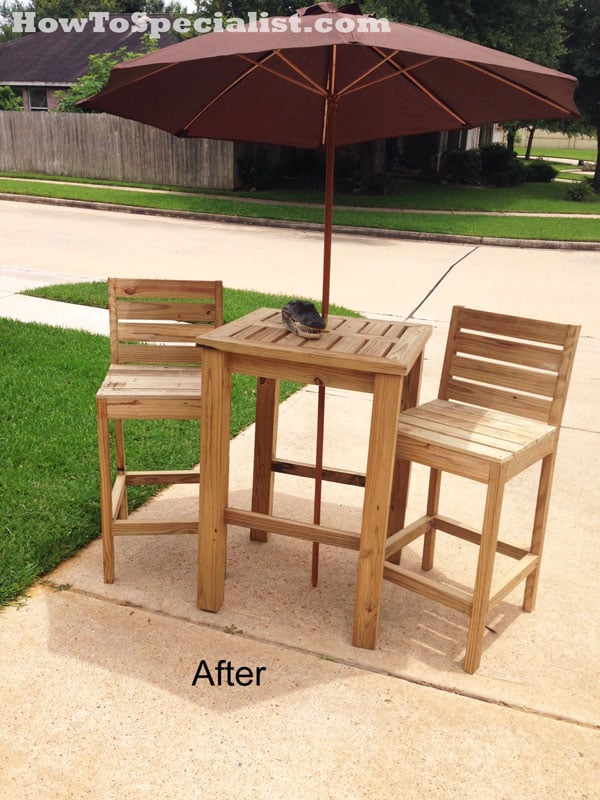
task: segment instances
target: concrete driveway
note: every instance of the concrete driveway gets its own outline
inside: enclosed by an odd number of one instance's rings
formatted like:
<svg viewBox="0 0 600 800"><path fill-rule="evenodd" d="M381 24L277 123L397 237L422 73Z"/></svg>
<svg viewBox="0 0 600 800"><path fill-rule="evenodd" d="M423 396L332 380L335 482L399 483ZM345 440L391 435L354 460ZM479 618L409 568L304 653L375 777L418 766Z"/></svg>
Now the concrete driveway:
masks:
<svg viewBox="0 0 600 800"><path fill-rule="evenodd" d="M226 286L318 298L322 290L322 241L319 233L235 224L202 222L16 202L0 201L2 228L0 267L104 280L108 275L222 278ZM332 257L332 301L362 312L403 317L412 314L447 321L452 303L482 304L491 310L519 313L567 321L576 320L597 334L600 327L592 291L600 262L600 251L544 250L414 241L334 234Z"/></svg>

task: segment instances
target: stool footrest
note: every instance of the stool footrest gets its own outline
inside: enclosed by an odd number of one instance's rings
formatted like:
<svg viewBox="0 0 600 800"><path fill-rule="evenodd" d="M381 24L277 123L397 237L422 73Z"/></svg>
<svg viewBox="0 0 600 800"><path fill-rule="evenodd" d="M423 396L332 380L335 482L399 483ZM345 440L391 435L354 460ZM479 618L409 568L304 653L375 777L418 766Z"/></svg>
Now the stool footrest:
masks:
<svg viewBox="0 0 600 800"><path fill-rule="evenodd" d="M433 518L429 516L423 516L399 531L389 536L386 542L385 557L387 559L426 533L433 529L432 522Z"/></svg>
<svg viewBox="0 0 600 800"><path fill-rule="evenodd" d="M168 471L128 471L126 474L127 485L167 484L174 484L181 483L190 484L199 483L199 470L170 470Z"/></svg>
<svg viewBox="0 0 600 800"><path fill-rule="evenodd" d="M354 550L358 550L360 546L360 534L313 524L297 522L265 514L228 507L225 510L225 520L227 524L256 529L325 544L329 544Z"/></svg>
<svg viewBox="0 0 600 800"><path fill-rule="evenodd" d="M524 557L519 560L513 567L497 580L492 587L489 603L489 609L491 609L501 602L514 588L538 567L540 559L538 555L527 553Z"/></svg>
<svg viewBox="0 0 600 800"><path fill-rule="evenodd" d="M437 515L431 518L431 529L438 530L470 542L479 545L481 541L481 533L472 528L465 526L458 522L448 517ZM520 559L527 555L529 551L502 541L497 541L496 551L503 555L513 558Z"/></svg>
<svg viewBox="0 0 600 800"><path fill-rule="evenodd" d="M315 479L316 469L313 465L307 463L275 459L272 462L271 468L272 472L297 476ZM362 473L358 473L346 470L339 470L328 468L323 468L322 475L322 480L343 484L356 486L365 488L365 475Z"/></svg>
<svg viewBox="0 0 600 800"><path fill-rule="evenodd" d="M151 535L198 534L198 518L187 520L164 522L154 522L138 521L134 519L117 520L112 523L112 533L114 536L131 535Z"/></svg>
<svg viewBox="0 0 600 800"><path fill-rule="evenodd" d="M396 584L438 601L457 610L470 614L472 606L472 594L456 589L452 589L424 576L402 568L386 559L384 570L384 578ZM482 542L480 533L447 517L425 515L388 538L385 554L387 559L424 534L434 530L438 530L478 545ZM526 550L504 542L497 541L496 551L508 557L516 559L517 563L503 575L496 580L491 590L488 606L488 611L497 605L522 581L538 568L540 557Z"/></svg>
<svg viewBox="0 0 600 800"><path fill-rule="evenodd" d="M452 588L446 586L442 587L436 582L424 576L412 572L385 560L383 575L384 579L434 600L440 602L445 605L467 614L471 613L473 598L471 593Z"/></svg>

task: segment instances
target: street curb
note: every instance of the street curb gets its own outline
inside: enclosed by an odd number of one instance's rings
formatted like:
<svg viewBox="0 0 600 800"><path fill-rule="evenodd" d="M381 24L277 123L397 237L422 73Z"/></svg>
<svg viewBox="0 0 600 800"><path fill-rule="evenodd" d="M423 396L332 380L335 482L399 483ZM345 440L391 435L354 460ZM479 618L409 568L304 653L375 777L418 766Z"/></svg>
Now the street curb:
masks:
<svg viewBox="0 0 600 800"><path fill-rule="evenodd" d="M182 219L190 221L209 221L223 223L315 232L322 232L323 225L315 223L232 216L217 214L168 210L97 202L4 193L0 193L0 200L23 202L78 208ZM416 232L334 225L334 233L352 236L366 236L376 238L386 238L460 244L562 250L600 251L600 242L554 241L527 239L509 239L497 237L472 236Z"/></svg>

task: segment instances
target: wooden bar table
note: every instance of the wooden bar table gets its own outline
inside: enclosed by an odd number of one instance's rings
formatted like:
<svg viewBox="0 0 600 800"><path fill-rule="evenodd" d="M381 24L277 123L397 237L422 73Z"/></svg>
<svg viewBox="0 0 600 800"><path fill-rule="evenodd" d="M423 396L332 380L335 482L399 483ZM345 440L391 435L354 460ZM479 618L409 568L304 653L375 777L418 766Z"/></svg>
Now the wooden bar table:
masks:
<svg viewBox="0 0 600 800"><path fill-rule="evenodd" d="M282 323L280 310L263 308L199 337L197 343L202 349L202 391L198 589L198 608L216 612L223 603L228 524L250 527L253 539L264 540L272 532L359 550L352 643L356 646L371 649L376 646L385 546L388 530L393 479L404 484L393 493L405 503L409 469L396 467L396 433L399 411L417 403L423 351L431 332L431 326L330 316L327 329L319 339L303 339L289 332ZM364 476L341 470L323 469L323 479L364 485L364 498L360 533L279 518L272 515L273 471L280 471L314 478L315 470L311 465L277 461L275 457L279 379L373 393L373 401L366 471ZM230 507L228 501L231 383L232 372L257 376L257 409L252 507L251 511ZM402 520L403 508L391 512Z"/></svg>

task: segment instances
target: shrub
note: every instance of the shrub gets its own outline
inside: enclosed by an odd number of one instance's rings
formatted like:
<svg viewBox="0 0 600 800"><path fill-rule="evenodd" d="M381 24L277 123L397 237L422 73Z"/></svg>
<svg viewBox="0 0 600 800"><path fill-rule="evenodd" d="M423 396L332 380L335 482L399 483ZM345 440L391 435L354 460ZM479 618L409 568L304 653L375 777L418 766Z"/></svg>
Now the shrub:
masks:
<svg viewBox="0 0 600 800"><path fill-rule="evenodd" d="M269 157L265 148L258 147L245 157L238 158L239 175L243 188L248 189L260 190L270 188L276 184L280 177L280 171L278 167L269 163Z"/></svg>
<svg viewBox="0 0 600 800"><path fill-rule="evenodd" d="M593 200L595 195L591 180L587 179L581 181L573 182L567 189L567 196L569 200L576 202L585 202Z"/></svg>
<svg viewBox="0 0 600 800"><path fill-rule="evenodd" d="M23 111L23 103L22 98L17 96L13 90L8 86L0 86L0 110L17 111Z"/></svg>
<svg viewBox="0 0 600 800"><path fill-rule="evenodd" d="M536 182L549 183L560 173L551 165L542 161L537 161L529 164L525 167L526 180L529 182Z"/></svg>
<svg viewBox="0 0 600 800"><path fill-rule="evenodd" d="M484 177L493 174L506 171L515 157L506 147L498 143L482 146L480 150L482 165L482 172Z"/></svg>
<svg viewBox="0 0 600 800"><path fill-rule="evenodd" d="M523 182L526 177L525 169L522 163L503 145L496 143L480 148L482 167L482 177L484 183L495 186L502 187L516 186Z"/></svg>
<svg viewBox="0 0 600 800"><path fill-rule="evenodd" d="M359 193L365 189L360 177L358 164L356 158L352 155L343 155L335 161L335 185L340 191L350 193Z"/></svg>
<svg viewBox="0 0 600 800"><path fill-rule="evenodd" d="M471 185L481 183L481 154L479 149L464 150L458 149L449 151L444 155L440 169L440 176L443 181L455 184L467 184Z"/></svg>
<svg viewBox="0 0 600 800"><path fill-rule="evenodd" d="M524 165L515 159L506 170L498 172L488 175L485 181L487 185L503 188L517 186L526 180L526 173Z"/></svg>

